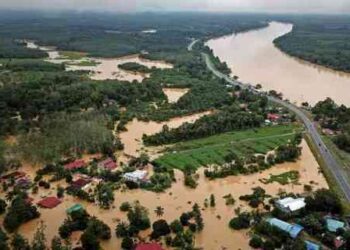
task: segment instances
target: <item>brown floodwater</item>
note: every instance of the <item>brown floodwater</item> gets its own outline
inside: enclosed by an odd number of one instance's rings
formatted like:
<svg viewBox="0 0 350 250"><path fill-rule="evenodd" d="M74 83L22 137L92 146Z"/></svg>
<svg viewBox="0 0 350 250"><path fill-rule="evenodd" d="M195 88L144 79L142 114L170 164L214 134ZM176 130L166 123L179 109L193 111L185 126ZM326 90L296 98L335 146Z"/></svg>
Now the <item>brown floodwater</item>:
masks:
<svg viewBox="0 0 350 250"><path fill-rule="evenodd" d="M150 77L150 74L141 73L137 72L133 72L120 69L118 66L119 65L132 62L140 64L150 68L156 67L154 68L164 69L171 68L174 66L164 61L149 60L142 58L138 54L132 55L116 58L103 58L83 57L79 59L66 59L61 57L59 52L53 47L42 46L38 46L34 41L25 40L27 48L34 49L38 49L44 51L48 53L48 58L46 61L57 64L66 63L66 71L76 71L81 70L90 71L90 78L94 80L111 80L115 79L123 81L127 81L131 82L135 81L140 82L144 79ZM78 65L84 62L92 62L96 65L88 66Z"/></svg>
<svg viewBox="0 0 350 250"><path fill-rule="evenodd" d="M350 105L350 74L336 71L300 60L287 55L274 46L273 41L274 39L290 32L293 26L285 23L271 22L268 27L243 33L234 34L216 39L210 40L207 44L222 61L226 62L232 70L233 74L238 76L241 81L254 84L260 83L265 90L276 90L283 93L284 97L289 99L293 102L299 103L306 101L313 104L328 97L330 97L340 104Z"/></svg>
<svg viewBox="0 0 350 250"><path fill-rule="evenodd" d="M202 207L205 199L209 198L210 194L214 194L216 198L216 208L207 208L202 211L205 226L203 232L196 235L196 245L207 250L230 249L250 249L248 245L249 239L248 231L234 231L229 229L228 224L229 220L234 216L234 209L240 207L242 211L251 209L243 202L239 201L239 195L251 194L251 188L259 186L263 188L271 195L275 195L282 191L298 193L304 193L303 184L310 184L315 188L328 187L324 178L319 172L319 166L316 161L305 141L301 142L303 148L301 157L297 162L281 164L263 172L245 176L233 176L222 179L210 181L205 178L203 172L202 168L199 172L199 184L196 189L189 189L183 185L183 174L177 170L175 173L177 182L173 183L172 187L163 193L155 193L143 190L128 190L124 191L120 190L115 193L115 198L114 207L109 210L100 209L97 205L80 201L67 195L62 203L54 209L40 209L41 215L40 219L33 220L21 226L19 231L27 237L31 239L38 224L42 219L45 222L47 239L49 240L56 235L59 227L67 216L65 210L75 203L80 203L84 205L87 210L91 215L95 215L109 225L112 230L112 239L101 243L104 249L119 249L121 241L114 236L114 229L118 220L126 220L126 214L119 211L120 204L125 201L132 202L138 200L141 204L149 209L151 221L154 221L158 219L154 211L157 206L162 206L164 210L163 218L170 222L180 216L182 212L191 210L192 204L197 203ZM277 183L267 184L260 183L258 179L267 178L272 174L279 174L292 170L299 171L300 175L299 181L300 185L290 184L283 186ZM230 193L236 199L236 203L233 207L225 205L225 201L222 197ZM55 195L54 187L52 190L40 192L43 195ZM75 245L79 238L79 232L72 235L72 241ZM34 196L36 202L40 199L39 195ZM147 237L147 232L142 235Z"/></svg>
<svg viewBox="0 0 350 250"><path fill-rule="evenodd" d="M189 90L188 88L164 88L162 89L165 95L167 96L169 103L176 103L182 96L186 94Z"/></svg>
<svg viewBox="0 0 350 250"><path fill-rule="evenodd" d="M126 125L127 131L123 132L119 134L121 141L124 145L124 151L123 149L124 154L131 156L138 156L143 149L142 138L143 134L150 135L157 133L161 131L164 125L166 125L170 128L175 128L181 126L184 122L193 123L198 119L203 116L211 113L211 110L206 112L198 113L191 115L180 117L173 118L168 121L159 123L153 121L147 122L141 121L135 118L130 122Z"/></svg>

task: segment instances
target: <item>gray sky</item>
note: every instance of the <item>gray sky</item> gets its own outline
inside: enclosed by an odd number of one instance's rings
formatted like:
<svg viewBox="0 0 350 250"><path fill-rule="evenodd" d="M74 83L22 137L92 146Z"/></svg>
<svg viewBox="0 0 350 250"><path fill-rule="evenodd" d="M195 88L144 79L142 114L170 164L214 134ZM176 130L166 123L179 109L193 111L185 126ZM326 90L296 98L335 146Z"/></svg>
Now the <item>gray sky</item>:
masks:
<svg viewBox="0 0 350 250"><path fill-rule="evenodd" d="M61 9L88 10L103 10L128 12L141 11L179 11L183 10L190 11L202 11L249 12L279 12L322 13L350 13L350 0L0 0L0 8L23 9L50 9L54 10Z"/></svg>

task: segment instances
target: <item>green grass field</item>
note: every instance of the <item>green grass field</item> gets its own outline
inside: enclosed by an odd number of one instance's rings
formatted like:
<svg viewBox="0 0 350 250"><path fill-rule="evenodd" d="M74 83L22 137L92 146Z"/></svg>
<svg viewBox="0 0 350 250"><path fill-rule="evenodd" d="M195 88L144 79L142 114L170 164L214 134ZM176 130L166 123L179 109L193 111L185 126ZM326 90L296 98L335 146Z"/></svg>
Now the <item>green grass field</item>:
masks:
<svg viewBox="0 0 350 250"><path fill-rule="evenodd" d="M245 156L254 153L260 153L264 154L280 145L287 143L294 135L297 130L301 130L299 126L293 125L282 126L266 127L254 130L249 130L225 133L201 139L178 143L168 149L166 153L155 161L166 167L182 169L187 165L189 165L194 168L214 163L219 164L224 163L224 157L231 151L240 156Z"/></svg>

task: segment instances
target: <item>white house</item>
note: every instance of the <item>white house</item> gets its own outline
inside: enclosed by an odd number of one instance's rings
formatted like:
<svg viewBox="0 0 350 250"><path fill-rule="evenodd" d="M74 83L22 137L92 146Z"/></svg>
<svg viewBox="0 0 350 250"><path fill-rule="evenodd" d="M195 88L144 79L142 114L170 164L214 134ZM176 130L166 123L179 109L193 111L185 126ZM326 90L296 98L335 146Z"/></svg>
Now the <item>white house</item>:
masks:
<svg viewBox="0 0 350 250"><path fill-rule="evenodd" d="M281 210L287 213L292 213L297 211L305 207L306 206L305 199L303 198L298 198L286 197L286 198L278 200L275 203L276 207L277 207Z"/></svg>
<svg viewBox="0 0 350 250"><path fill-rule="evenodd" d="M146 172L148 171L142 170L136 170L133 172L126 173L122 176L127 180L137 182L144 181L148 173Z"/></svg>

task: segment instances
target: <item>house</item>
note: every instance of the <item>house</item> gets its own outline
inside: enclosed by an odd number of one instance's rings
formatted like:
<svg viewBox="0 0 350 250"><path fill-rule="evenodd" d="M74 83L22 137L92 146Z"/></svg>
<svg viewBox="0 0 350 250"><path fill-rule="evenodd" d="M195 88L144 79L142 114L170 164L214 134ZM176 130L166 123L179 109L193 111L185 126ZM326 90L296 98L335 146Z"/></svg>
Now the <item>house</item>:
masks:
<svg viewBox="0 0 350 250"><path fill-rule="evenodd" d="M270 218L266 220L271 226L274 226L287 233L291 236L290 237L294 238L298 237L298 236L304 228L301 226L297 224L292 225L292 224L286 222L278 219L276 218Z"/></svg>
<svg viewBox="0 0 350 250"><path fill-rule="evenodd" d="M328 231L336 233L338 229L341 229L345 228L345 223L341 221L329 218L325 218L326 220L326 226L328 230Z"/></svg>
<svg viewBox="0 0 350 250"><path fill-rule="evenodd" d="M163 250L163 248L157 243L141 243L136 246L135 250Z"/></svg>
<svg viewBox="0 0 350 250"><path fill-rule="evenodd" d="M146 179L147 173L148 175L147 171L143 170L137 170L133 172L125 173L123 176L124 178L129 181L138 182L145 181Z"/></svg>
<svg viewBox="0 0 350 250"><path fill-rule="evenodd" d="M337 250L338 249L343 246L345 242L341 236L337 236L334 240L334 246Z"/></svg>
<svg viewBox="0 0 350 250"><path fill-rule="evenodd" d="M270 113L268 114L267 115L267 119L271 121L272 122L277 122L280 118L280 116L278 114Z"/></svg>
<svg viewBox="0 0 350 250"><path fill-rule="evenodd" d="M76 204L66 210L66 213L69 215L74 212L78 211L83 210L83 206L80 204Z"/></svg>
<svg viewBox="0 0 350 250"><path fill-rule="evenodd" d="M84 160L76 160L74 161L64 165L64 169L69 170L75 170L86 166L86 164Z"/></svg>
<svg viewBox="0 0 350 250"><path fill-rule="evenodd" d="M319 250L321 249L320 246L315 243L311 242L312 241L305 240L306 249L309 250Z"/></svg>
<svg viewBox="0 0 350 250"><path fill-rule="evenodd" d="M332 136L336 133L334 131L328 128L323 128L322 131L323 134Z"/></svg>
<svg viewBox="0 0 350 250"><path fill-rule="evenodd" d="M29 178L25 177L23 177L16 179L16 181L15 182L17 186L24 188L29 188L31 184L31 180Z"/></svg>
<svg viewBox="0 0 350 250"><path fill-rule="evenodd" d="M86 192L90 192L92 190L96 187L97 187L98 184L103 181L102 179L98 178L92 178L91 182L82 187L81 189Z"/></svg>
<svg viewBox="0 0 350 250"><path fill-rule="evenodd" d="M85 178L80 178L76 180L71 183L71 187L78 189L80 189L91 182L89 179Z"/></svg>
<svg viewBox="0 0 350 250"><path fill-rule="evenodd" d="M276 207L280 209L282 211L286 213L293 213L298 211L306 206L305 199L303 198L299 198L285 197L287 198L280 199L275 202Z"/></svg>
<svg viewBox="0 0 350 250"><path fill-rule="evenodd" d="M108 158L98 163L98 168L101 169L106 170L110 170L110 171L114 170L117 166L116 162L111 158Z"/></svg>
<svg viewBox="0 0 350 250"><path fill-rule="evenodd" d="M53 208L57 206L61 203L61 199L60 201L57 197L47 197L43 199L38 202L38 204L40 207L47 208Z"/></svg>

